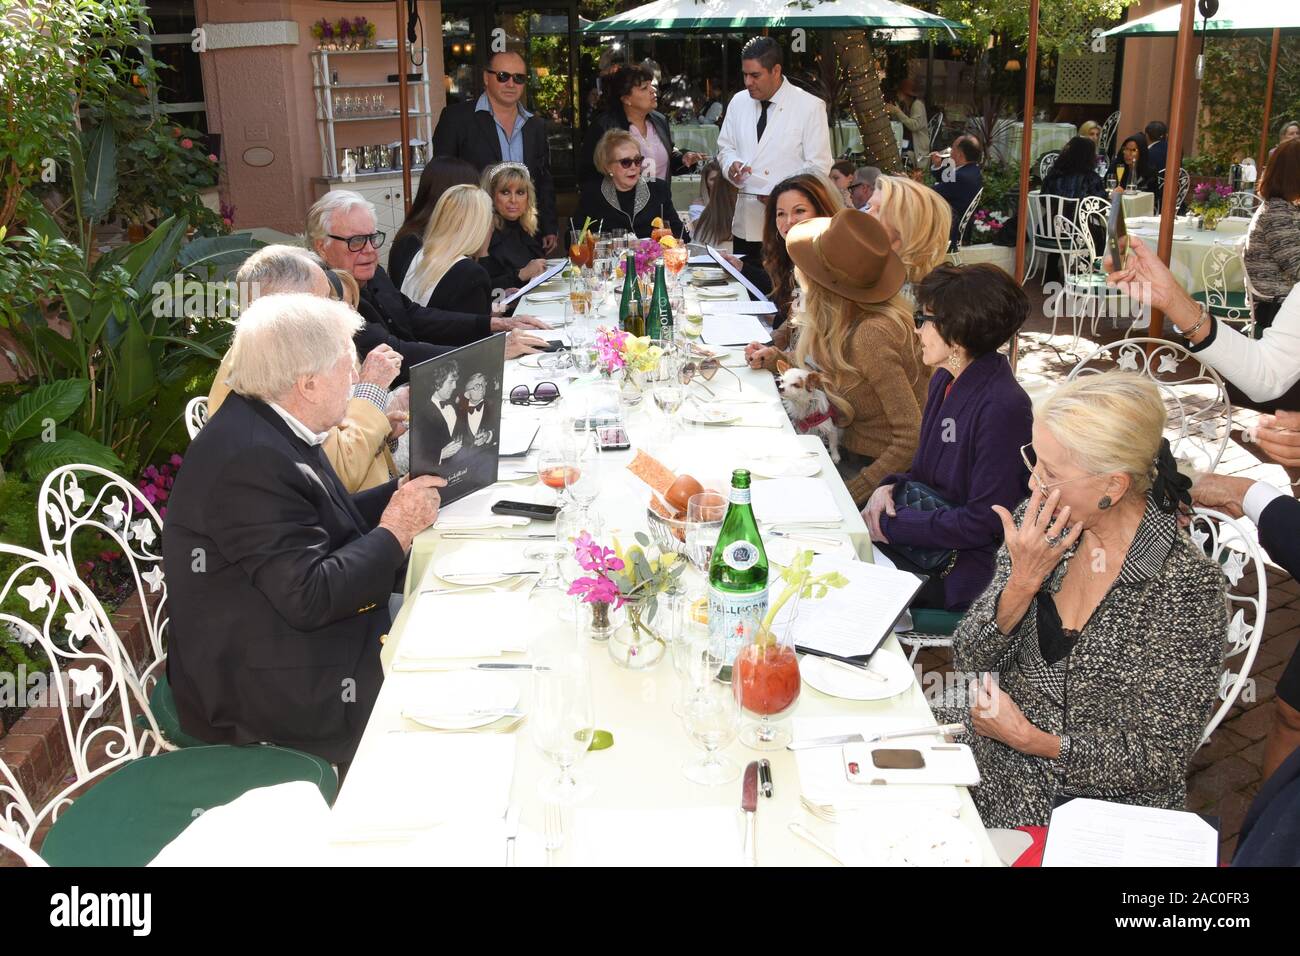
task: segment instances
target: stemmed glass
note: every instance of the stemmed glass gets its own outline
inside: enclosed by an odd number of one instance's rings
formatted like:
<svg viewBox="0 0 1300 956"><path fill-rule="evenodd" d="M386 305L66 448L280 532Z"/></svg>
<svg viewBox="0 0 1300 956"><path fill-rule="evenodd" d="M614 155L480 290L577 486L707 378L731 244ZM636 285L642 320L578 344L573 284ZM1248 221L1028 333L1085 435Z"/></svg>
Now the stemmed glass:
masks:
<svg viewBox="0 0 1300 956"><path fill-rule="evenodd" d="M603 467L603 463L595 431L584 430L574 437L572 458L566 459L564 474L565 478L565 490L569 498L577 507L584 520L599 493Z"/></svg>
<svg viewBox="0 0 1300 956"><path fill-rule="evenodd" d="M742 742L754 750L774 750L784 748L791 738L790 730L779 722L792 710L800 695L801 679L794 641L793 626L797 613L797 599L781 624L765 630L760 623L742 622L738 627L741 643L732 665L732 685L738 705L748 714L758 719L756 723L747 725L741 735Z"/></svg>
<svg viewBox="0 0 1300 956"><path fill-rule="evenodd" d="M593 737L595 722L590 670L585 657L578 653L565 653L539 660L534 670L534 695L530 719L534 742L546 759L558 768L558 776L541 779L537 789L547 803L572 804L588 796L593 788L576 777L575 768L585 755Z"/></svg>
<svg viewBox="0 0 1300 956"><path fill-rule="evenodd" d="M731 688L716 681L709 681L685 705L684 724L692 740L704 749L704 756L687 760L683 765L684 775L693 782L707 786L718 786L735 780L740 775L740 768L731 760L718 752L735 741L740 725L740 708Z"/></svg>
<svg viewBox="0 0 1300 956"><path fill-rule="evenodd" d="M676 596L675 621L670 644L674 667L682 684L682 692L673 707L674 714L684 718L688 707L694 702L702 698L703 690L718 677L723 661L720 642L711 638L708 625L706 598L689 594Z"/></svg>
<svg viewBox="0 0 1300 956"><path fill-rule="evenodd" d="M687 385L681 382L678 374L680 361L674 350L666 348L660 360L655 376L655 382L652 393L656 405L666 417L668 424L668 439L672 441L676 430L676 414L685 400L687 392Z"/></svg>

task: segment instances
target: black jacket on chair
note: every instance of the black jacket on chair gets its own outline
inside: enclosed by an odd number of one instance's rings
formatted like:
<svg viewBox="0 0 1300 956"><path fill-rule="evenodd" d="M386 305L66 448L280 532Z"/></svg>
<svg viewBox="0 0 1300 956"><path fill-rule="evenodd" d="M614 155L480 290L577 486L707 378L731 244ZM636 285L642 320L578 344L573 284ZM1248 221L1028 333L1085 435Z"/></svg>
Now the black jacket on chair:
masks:
<svg viewBox="0 0 1300 956"><path fill-rule="evenodd" d="M307 751L336 762L350 761L381 687L380 638L390 628L389 596L400 584L406 555L392 533L376 526L395 489L396 480L350 497L319 448L302 441L270 405L232 393L189 447L171 493L162 544L169 599L170 629L167 668L181 726L187 734L215 743L248 744L266 741Z"/></svg>
<svg viewBox="0 0 1300 956"><path fill-rule="evenodd" d="M432 153L436 156L453 156L469 162L480 172L503 160L496 122L491 111L476 110L476 100L446 105L440 115L433 134ZM522 127L524 159L536 189L541 235L558 234L555 191L549 163L549 149L545 120L535 112Z"/></svg>
<svg viewBox="0 0 1300 956"><path fill-rule="evenodd" d="M589 182L598 181L604 177L606 171L597 169L594 163L594 153L596 145L602 136L611 129L630 130L630 123L621 104L617 104L613 109L599 113L593 118L576 159L576 173L579 183L585 185ZM664 115L652 110L647 116L647 122L652 125L668 153L671 167L665 174L658 177L670 181L673 175L679 175L688 170L682 160L682 153L674 147L668 120Z"/></svg>
<svg viewBox="0 0 1300 956"><path fill-rule="evenodd" d="M392 387L407 383L411 365L458 347L470 344L491 334L491 315L454 312L418 305L402 294L385 271L378 266L375 275L361 287L361 295L358 311L368 323L355 338L359 355L362 359L377 344L389 344L403 356L402 369Z"/></svg>
<svg viewBox="0 0 1300 956"><path fill-rule="evenodd" d="M619 204L619 196L611 178L604 176L601 180L585 182L582 186L577 221L587 218L601 222L602 231L613 229L632 229L639 238L649 238L653 228L652 222L655 217L662 217L665 227L671 228L675 237L683 235L684 227L674 207L669 183L665 180L640 180L636 186L633 204L634 214L630 217Z"/></svg>

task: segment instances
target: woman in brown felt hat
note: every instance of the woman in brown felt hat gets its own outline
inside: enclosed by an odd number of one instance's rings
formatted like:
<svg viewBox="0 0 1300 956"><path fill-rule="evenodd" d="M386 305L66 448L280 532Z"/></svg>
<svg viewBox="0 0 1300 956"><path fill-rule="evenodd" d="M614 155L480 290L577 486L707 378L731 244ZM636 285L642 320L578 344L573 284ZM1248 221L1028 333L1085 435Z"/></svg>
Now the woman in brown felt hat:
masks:
<svg viewBox="0 0 1300 956"><path fill-rule="evenodd" d="M750 367L775 370L777 360L820 371L830 391L851 408L852 420L836 422L842 425L840 472L859 507L863 505L883 476L909 467L916 449L930 371L922 362L909 305L900 293L906 277L905 265L891 249L890 237L875 217L847 208L830 217L807 220L792 227L786 237L786 247L795 266L802 307L792 311L800 332L793 357L774 348L747 349Z"/></svg>

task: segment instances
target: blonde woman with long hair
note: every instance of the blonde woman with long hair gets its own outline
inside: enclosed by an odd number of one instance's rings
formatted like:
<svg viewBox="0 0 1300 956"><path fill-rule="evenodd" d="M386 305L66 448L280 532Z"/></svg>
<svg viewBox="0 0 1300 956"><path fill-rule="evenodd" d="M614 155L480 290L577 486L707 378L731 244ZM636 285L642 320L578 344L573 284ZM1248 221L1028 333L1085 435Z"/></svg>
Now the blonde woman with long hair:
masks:
<svg viewBox="0 0 1300 956"><path fill-rule="evenodd" d="M448 189L438 201L425 229L422 246L412 260L401 288L405 295L418 304L446 310L480 314L491 311L491 282L488 272L477 260L486 254L493 224L493 208L491 198L478 186L458 185Z"/></svg>
<svg viewBox="0 0 1300 956"><path fill-rule="evenodd" d="M482 263L488 271L493 288L519 288L546 269L545 254L539 234L539 219L536 189L527 167L521 163L505 162L489 168L484 173L481 185L494 204L493 230L488 251Z"/></svg>
<svg viewBox="0 0 1300 956"><path fill-rule="evenodd" d="M878 219L890 238L891 249L901 258L906 270L905 294L912 298L911 289L946 258L951 228L952 213L949 204L934 190L909 178L883 175L878 178L867 211Z"/></svg>
<svg viewBox="0 0 1300 956"><path fill-rule="evenodd" d="M876 218L858 210L844 209L831 216L806 220L789 229L785 242L800 290L797 345L792 355L768 346L746 352L750 367L775 369L778 360L819 371L838 411L837 422L841 427L839 471L859 508L863 506L884 476L908 469L916 451L930 371L923 363L908 301L899 294L906 277L904 264L891 249L888 236Z"/></svg>

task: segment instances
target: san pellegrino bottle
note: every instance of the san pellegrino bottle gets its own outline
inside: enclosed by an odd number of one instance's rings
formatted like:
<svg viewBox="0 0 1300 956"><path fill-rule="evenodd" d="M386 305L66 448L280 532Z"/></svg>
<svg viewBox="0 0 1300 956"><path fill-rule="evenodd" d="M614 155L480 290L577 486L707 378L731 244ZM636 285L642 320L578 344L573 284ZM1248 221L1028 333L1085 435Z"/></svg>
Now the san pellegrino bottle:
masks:
<svg viewBox="0 0 1300 956"><path fill-rule="evenodd" d="M750 474L747 469L735 469L733 473L729 504L709 566L709 627L712 646L723 648L723 660L729 664L746 639L742 624L757 625L766 613L768 605L768 561L751 505Z"/></svg>
<svg viewBox="0 0 1300 956"><path fill-rule="evenodd" d="M662 258L656 261L654 282L646 324L646 335L654 339L671 339L673 322L667 287L664 262Z"/></svg>
<svg viewBox="0 0 1300 956"><path fill-rule="evenodd" d="M619 324L621 329L625 331L631 331L630 322L634 315L641 297L636 275L634 252L629 250L626 255L624 280L619 309Z"/></svg>

